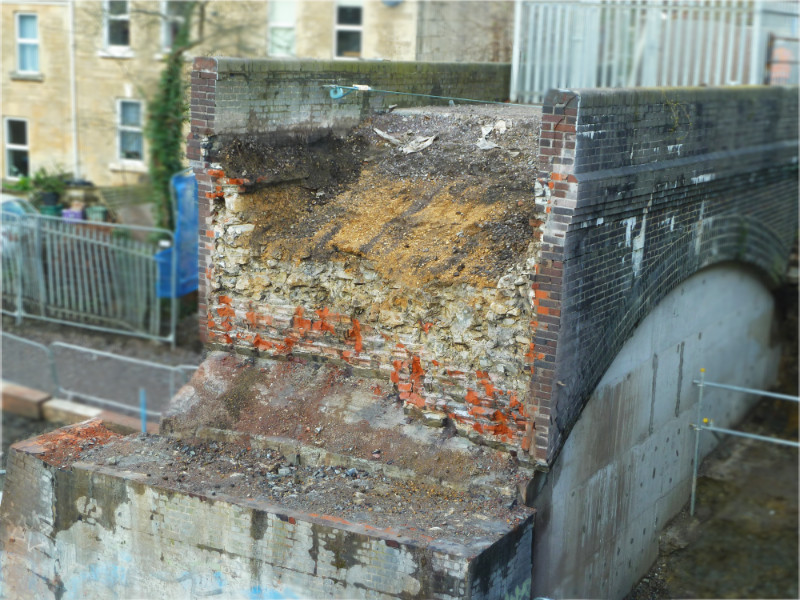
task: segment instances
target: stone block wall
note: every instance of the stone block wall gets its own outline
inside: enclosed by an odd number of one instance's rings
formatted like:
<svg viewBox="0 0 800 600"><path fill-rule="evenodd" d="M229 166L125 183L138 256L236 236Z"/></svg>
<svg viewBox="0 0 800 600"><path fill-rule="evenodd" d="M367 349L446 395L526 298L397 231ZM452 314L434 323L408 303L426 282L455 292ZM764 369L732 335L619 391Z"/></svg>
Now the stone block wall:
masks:
<svg viewBox="0 0 800 600"><path fill-rule="evenodd" d="M547 272L542 268L534 284L560 294L554 337L552 323L535 342L557 339L557 352L534 380L536 418L536 459L552 463L598 381L635 327L669 291L703 267L734 260L757 270L769 285L776 285L784 275L791 246L797 234L797 153L798 108L797 89L774 87L552 91L543 108L542 142L543 178L550 180L552 216L545 226L541 257L552 261Z"/></svg>

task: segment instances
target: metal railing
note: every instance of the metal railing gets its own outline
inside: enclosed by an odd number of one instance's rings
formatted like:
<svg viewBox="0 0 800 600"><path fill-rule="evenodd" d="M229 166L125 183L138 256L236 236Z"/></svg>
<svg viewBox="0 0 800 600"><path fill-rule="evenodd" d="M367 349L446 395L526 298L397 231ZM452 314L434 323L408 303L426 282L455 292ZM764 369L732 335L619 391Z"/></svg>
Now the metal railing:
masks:
<svg viewBox="0 0 800 600"><path fill-rule="evenodd" d="M46 346L6 332L0 332L3 354L3 378L7 381L48 392L57 397L117 409L134 414L141 414L142 389L147 400L146 416L157 418L181 386L187 382L196 369L196 365L169 365L61 342L54 342Z"/></svg>
<svg viewBox="0 0 800 600"><path fill-rule="evenodd" d="M766 19L769 3L738 0L517 0L510 96L512 102L537 103L542 101L544 93L553 88L721 85L762 83L767 41ZM798 20L796 6L785 18Z"/></svg>
<svg viewBox="0 0 800 600"><path fill-rule="evenodd" d="M693 474L690 507L690 516L694 516L695 511L697 483L699 464L700 435L703 430L713 432L798 448L800 443L775 437L765 436L732 429L718 427L714 426L712 420L702 416L702 405L704 390L707 387L760 396L795 402L800 402L800 398L784 394L726 384L705 381L705 368L700 371L700 379L692 381L699 389L697 407L697 423L691 425L696 431Z"/></svg>
<svg viewBox="0 0 800 600"><path fill-rule="evenodd" d="M177 317L177 303L174 295L169 301L169 321L167 333L162 332L161 303L157 293L159 271L155 254L158 249L155 243L137 241L131 238L132 232L142 232L172 243L174 235L167 229L80 221L72 222L60 218L41 215L19 215L3 214L2 231L2 312L16 317L18 321L29 318L174 343ZM177 267L173 258L171 277L174 289Z"/></svg>

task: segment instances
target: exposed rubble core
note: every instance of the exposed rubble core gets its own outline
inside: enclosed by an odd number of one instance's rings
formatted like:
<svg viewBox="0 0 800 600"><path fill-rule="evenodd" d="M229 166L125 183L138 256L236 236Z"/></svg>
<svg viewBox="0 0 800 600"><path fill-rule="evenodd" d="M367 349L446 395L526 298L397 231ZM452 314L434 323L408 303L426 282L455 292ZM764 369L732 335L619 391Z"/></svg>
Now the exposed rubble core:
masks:
<svg viewBox="0 0 800 600"><path fill-rule="evenodd" d="M371 117L343 138L216 138L213 151L219 162L215 209L213 269L207 273L218 304L209 306L209 340L223 347L279 358L285 356L320 358L360 369L384 380L384 391L393 393L412 411L435 412L465 434L511 448L528 447L533 422L526 401L534 359L531 331L538 307L532 286L545 207L545 190L536 182L539 116L536 108L487 106L409 109Z"/></svg>
<svg viewBox="0 0 800 600"><path fill-rule="evenodd" d="M457 526L463 528L463 516L488 511L501 520L512 519L533 473L530 464L521 463L519 456L475 444L455 435L454 428L429 426L425 420L404 416L402 405L381 389L381 381L353 374L352 369L320 364L263 360L249 361L221 352L211 354L193 380L181 390L162 422L162 431L199 455L180 456L160 469L173 482L185 477L186 489L196 492L227 479L225 473L240 471L218 461L215 454L222 446L239 448L235 463L247 463L246 477L235 486L313 512L341 514L372 508L383 514L369 516L396 523L413 515L415 520L434 528L457 510L463 513ZM197 464L204 465L217 461L201 476ZM370 478L368 483L354 484L354 479Z"/></svg>

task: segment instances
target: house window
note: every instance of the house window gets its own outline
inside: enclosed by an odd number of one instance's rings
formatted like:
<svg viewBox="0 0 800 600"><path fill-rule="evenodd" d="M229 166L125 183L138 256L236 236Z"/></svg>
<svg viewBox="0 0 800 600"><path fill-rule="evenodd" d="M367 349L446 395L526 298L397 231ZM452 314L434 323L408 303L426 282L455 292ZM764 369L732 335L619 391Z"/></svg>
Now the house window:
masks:
<svg viewBox="0 0 800 600"><path fill-rule="evenodd" d="M128 0L105 0L104 5L104 16L105 44L107 48L120 47L127 48L130 44L130 21Z"/></svg>
<svg viewBox="0 0 800 600"><path fill-rule="evenodd" d="M177 0L167 0L162 3L162 12L163 16L162 27L162 43L165 51L170 50L173 46L181 28L190 16L193 3Z"/></svg>
<svg viewBox="0 0 800 600"><path fill-rule="evenodd" d="M39 49L38 26L38 17L34 14L16 14L16 21L17 43L17 71L20 73L39 73Z"/></svg>
<svg viewBox="0 0 800 600"><path fill-rule="evenodd" d="M118 125L119 157L122 160L135 161L143 161L142 103L140 101L128 100L120 100L118 104Z"/></svg>
<svg viewBox="0 0 800 600"><path fill-rule="evenodd" d="M339 0L336 5L335 48L335 56L342 58L357 58L361 57L362 35L362 16L363 8L361 0Z"/></svg>
<svg viewBox="0 0 800 600"><path fill-rule="evenodd" d="M268 56L293 56L295 52L295 0L271 0L269 4L268 29Z"/></svg>
<svg viewBox="0 0 800 600"><path fill-rule="evenodd" d="M5 121L6 165L6 171L5 176L10 179L16 179L29 176L30 171L29 163L28 125L27 120L8 118Z"/></svg>

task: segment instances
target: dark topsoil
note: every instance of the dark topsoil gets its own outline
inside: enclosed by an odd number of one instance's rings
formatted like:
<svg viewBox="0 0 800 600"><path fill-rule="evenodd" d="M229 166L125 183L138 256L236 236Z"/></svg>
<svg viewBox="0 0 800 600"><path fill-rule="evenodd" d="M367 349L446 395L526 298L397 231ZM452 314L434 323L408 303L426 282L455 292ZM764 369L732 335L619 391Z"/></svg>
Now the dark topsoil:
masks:
<svg viewBox="0 0 800 600"><path fill-rule="evenodd" d="M532 200L536 192L540 116L538 110L509 106L469 106L399 110L370 118L343 138L330 136L315 140L283 140L252 136L216 140L214 151L227 176L248 178L247 195L249 207L241 218L255 226L251 241L265 260L307 256L321 262L366 259L388 279L401 281L407 288L422 285L448 285L461 282L484 286L500 277L527 252L543 208ZM423 138L434 138L431 144L417 151L410 151L410 143Z"/></svg>

